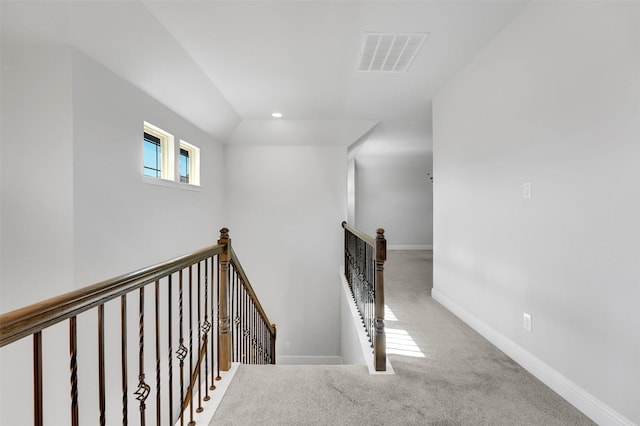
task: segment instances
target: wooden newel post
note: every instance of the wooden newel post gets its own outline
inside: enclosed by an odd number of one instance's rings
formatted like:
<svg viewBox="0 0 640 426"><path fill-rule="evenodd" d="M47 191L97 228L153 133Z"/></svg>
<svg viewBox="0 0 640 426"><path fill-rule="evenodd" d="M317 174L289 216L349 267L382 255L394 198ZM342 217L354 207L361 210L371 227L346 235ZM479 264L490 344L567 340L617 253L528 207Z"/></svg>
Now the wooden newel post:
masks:
<svg viewBox="0 0 640 426"><path fill-rule="evenodd" d="M220 238L217 243L225 245L225 249L219 256L220 263L219 282L219 305L218 309L219 323L219 366L221 371L229 371L231 366L231 357L232 351L231 347L230 322L228 305L229 283L229 266L231 255L231 242L228 228L222 228L220 231Z"/></svg>
<svg viewBox="0 0 640 426"><path fill-rule="evenodd" d="M386 340L384 320L384 310L385 306L384 299L384 263L386 260L386 240L384 236L384 229L380 228L377 230L375 251L376 255L375 263L376 267L375 298L375 330L374 351L375 371L386 371Z"/></svg>
<svg viewBox="0 0 640 426"><path fill-rule="evenodd" d="M271 337L271 364L276 364L276 337L277 333L276 324L272 324L272 325L274 332L272 336Z"/></svg>

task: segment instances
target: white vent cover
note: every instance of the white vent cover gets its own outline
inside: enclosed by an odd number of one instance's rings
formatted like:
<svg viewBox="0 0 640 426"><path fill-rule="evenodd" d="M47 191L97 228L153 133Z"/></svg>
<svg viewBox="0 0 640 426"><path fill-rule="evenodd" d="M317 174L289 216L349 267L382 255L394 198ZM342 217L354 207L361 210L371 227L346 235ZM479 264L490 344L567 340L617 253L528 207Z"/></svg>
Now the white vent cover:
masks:
<svg viewBox="0 0 640 426"><path fill-rule="evenodd" d="M378 33L368 32L364 34L357 70L364 72L406 72L410 66L429 34L427 33Z"/></svg>

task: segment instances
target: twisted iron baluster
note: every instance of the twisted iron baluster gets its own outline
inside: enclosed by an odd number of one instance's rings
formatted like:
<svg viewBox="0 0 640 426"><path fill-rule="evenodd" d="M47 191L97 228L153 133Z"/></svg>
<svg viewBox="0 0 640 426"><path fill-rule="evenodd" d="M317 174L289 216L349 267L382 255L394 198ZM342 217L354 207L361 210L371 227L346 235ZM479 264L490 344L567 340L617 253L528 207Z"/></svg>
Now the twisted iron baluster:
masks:
<svg viewBox="0 0 640 426"><path fill-rule="evenodd" d="M135 393L136 397L140 404L140 422L142 426L146 425L146 407L145 402L150 392L150 386L145 383L144 364L144 287L140 287L139 306L139 383L138 388Z"/></svg>
<svg viewBox="0 0 640 426"><path fill-rule="evenodd" d="M202 331L201 308L200 309L201 301L201 262L198 262L197 271L197 306L198 328L198 337L197 341L199 346L202 339ZM203 411L202 402L202 395L201 374L198 374L198 407L196 412L200 413ZM198 361L200 362L200 358Z"/></svg>
<svg viewBox="0 0 640 426"><path fill-rule="evenodd" d="M77 366L77 320L75 316L69 319L70 331L70 370L71 374L70 379L71 390L70 394L71 398L71 422L72 426L77 426L79 421L78 418L78 389Z"/></svg>
<svg viewBox="0 0 640 426"><path fill-rule="evenodd" d="M181 270L179 274L179 346L176 352L177 357L180 361L179 365L180 369L180 407L181 405L180 422L181 426L184 426L184 420L182 404L184 396L184 360L188 353L187 349L184 345L183 332L183 270Z"/></svg>
<svg viewBox="0 0 640 426"><path fill-rule="evenodd" d="M161 387L160 383L161 379L160 362L160 345L159 332L160 334L159 325L159 281L155 281L155 344L156 366L156 424L161 426Z"/></svg>
<svg viewBox="0 0 640 426"><path fill-rule="evenodd" d="M192 264L189 267L189 288L188 290L189 300L188 306L189 314L189 374L190 380L189 385L189 389L193 388L192 378L193 368L193 313L192 304L193 300L192 289ZM195 425L193 418L193 392L190 392L190 400L189 404L190 408L189 426Z"/></svg>
<svg viewBox="0 0 640 426"><path fill-rule="evenodd" d="M208 358L209 360L207 349L208 351L208 334L211 328L211 324L208 320L209 311L208 310L208 294L209 280L208 269L209 259L205 259L205 270L204 274L205 278L205 292L204 296L205 304L204 308L205 314L204 322L203 327L203 344L205 347L205 394L204 401L210 401L209 390L209 383L208 369L209 365Z"/></svg>

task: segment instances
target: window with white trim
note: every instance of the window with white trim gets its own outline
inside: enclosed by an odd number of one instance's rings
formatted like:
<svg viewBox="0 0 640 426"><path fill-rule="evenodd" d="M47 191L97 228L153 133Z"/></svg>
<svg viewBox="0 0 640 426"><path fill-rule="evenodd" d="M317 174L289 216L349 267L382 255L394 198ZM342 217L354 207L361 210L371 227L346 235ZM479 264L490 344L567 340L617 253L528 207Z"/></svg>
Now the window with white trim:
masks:
<svg viewBox="0 0 640 426"><path fill-rule="evenodd" d="M150 123L144 122L143 151L143 175L168 180L173 180L175 175L174 170L174 136Z"/></svg>
<svg viewBox="0 0 640 426"><path fill-rule="evenodd" d="M199 148L180 139L179 152L179 180L181 183L185 183L193 185L200 185L200 152Z"/></svg>
<svg viewBox="0 0 640 426"><path fill-rule="evenodd" d="M200 148L180 139L178 146L175 146L173 135L150 123L144 121L143 142L143 177L146 183L159 184L165 186L173 186L179 183L187 184L196 187L200 185Z"/></svg>

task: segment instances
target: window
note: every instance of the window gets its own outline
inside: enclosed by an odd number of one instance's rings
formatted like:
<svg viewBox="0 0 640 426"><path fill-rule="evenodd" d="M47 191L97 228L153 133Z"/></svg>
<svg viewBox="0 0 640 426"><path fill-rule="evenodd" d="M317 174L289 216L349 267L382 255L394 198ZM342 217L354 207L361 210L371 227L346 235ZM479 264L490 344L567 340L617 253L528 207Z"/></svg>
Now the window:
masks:
<svg viewBox="0 0 640 426"><path fill-rule="evenodd" d="M157 127L144 121L143 156L143 175L158 178L169 180L173 180L175 174L173 165L174 152L173 154L174 140L172 135Z"/></svg>
<svg viewBox="0 0 640 426"><path fill-rule="evenodd" d="M162 148L161 139L144 131L144 175L161 178L162 169Z"/></svg>
<svg viewBox="0 0 640 426"><path fill-rule="evenodd" d="M180 148L180 183L189 183L190 173L190 164L189 151L182 148Z"/></svg>
<svg viewBox="0 0 640 426"><path fill-rule="evenodd" d="M197 190L200 183L200 152L199 148L180 139L178 148L174 144L174 136L152 124L144 121L143 142L143 179L146 183L157 184L164 186L175 186L179 183L186 184L181 188ZM177 163L175 160L177 155Z"/></svg>
<svg viewBox="0 0 640 426"><path fill-rule="evenodd" d="M199 168L200 158L200 149L182 140L180 141L179 164L179 170L180 182L198 186L200 183Z"/></svg>

